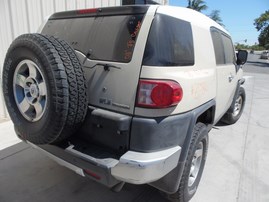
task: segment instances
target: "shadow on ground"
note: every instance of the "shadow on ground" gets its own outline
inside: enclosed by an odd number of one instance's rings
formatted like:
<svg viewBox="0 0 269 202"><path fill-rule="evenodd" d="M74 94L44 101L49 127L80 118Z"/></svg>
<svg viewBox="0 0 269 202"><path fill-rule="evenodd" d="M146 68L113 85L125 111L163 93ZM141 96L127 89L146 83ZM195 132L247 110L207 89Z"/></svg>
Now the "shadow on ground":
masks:
<svg viewBox="0 0 269 202"><path fill-rule="evenodd" d="M146 185L136 186L137 185L126 184L121 192L115 193L103 186L87 178L81 177L68 169L59 165L36 150L22 142L0 151L0 180L2 189L0 189L0 201L3 202L18 201L22 202L35 201L46 201L55 202L62 201L69 202L67 201L108 202L115 201L120 202L124 202L128 201L133 202L168 202L161 195L159 191L150 186Z"/></svg>
<svg viewBox="0 0 269 202"><path fill-rule="evenodd" d="M269 63L265 62L251 61L247 61L246 65L247 64L254 65L260 67L269 68Z"/></svg>

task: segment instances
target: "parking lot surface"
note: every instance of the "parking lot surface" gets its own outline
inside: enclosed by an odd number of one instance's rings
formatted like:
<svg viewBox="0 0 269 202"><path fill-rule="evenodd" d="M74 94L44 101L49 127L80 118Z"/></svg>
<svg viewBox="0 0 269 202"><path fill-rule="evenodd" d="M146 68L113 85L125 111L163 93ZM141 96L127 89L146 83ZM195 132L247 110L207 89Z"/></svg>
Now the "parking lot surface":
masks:
<svg viewBox="0 0 269 202"><path fill-rule="evenodd" d="M201 182L196 194L191 202L265 202L269 201L269 147L269 65L268 61L258 59L258 55L249 55L249 60L244 68L246 81L244 85L246 92L247 98L244 112L240 120L235 124L231 126L227 126L217 125L210 133L210 140L208 156ZM25 201L48 201L52 202L61 201L67 201L110 202L112 201L123 202L131 201L136 202L162 202L166 201L157 190L147 185L138 186L126 184L121 192L115 193L105 187L94 182L86 178L84 178L61 166L31 147L17 139L13 129L11 121L0 124L0 202Z"/></svg>

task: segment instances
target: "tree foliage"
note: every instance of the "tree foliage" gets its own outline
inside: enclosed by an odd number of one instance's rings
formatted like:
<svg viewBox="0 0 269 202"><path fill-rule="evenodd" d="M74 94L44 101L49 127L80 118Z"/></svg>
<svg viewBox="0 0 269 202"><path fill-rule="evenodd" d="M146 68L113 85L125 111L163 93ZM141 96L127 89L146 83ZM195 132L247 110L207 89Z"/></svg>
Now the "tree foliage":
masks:
<svg viewBox="0 0 269 202"><path fill-rule="evenodd" d="M259 51L264 50L264 47L257 45L253 45L251 46L244 44L237 43L235 46L235 49L238 50L250 50Z"/></svg>
<svg viewBox="0 0 269 202"><path fill-rule="evenodd" d="M208 9L208 6L207 6L205 1L201 0L188 0L188 4L187 8L189 8L195 10L199 12L201 12ZM224 27L223 22L222 24L222 20L220 16L220 11L218 10L212 10L212 12L207 16L209 17L215 21L219 24Z"/></svg>
<svg viewBox="0 0 269 202"><path fill-rule="evenodd" d="M269 10L266 11L259 16L261 17L259 17L254 20L254 24L257 30L261 32L260 33L258 39L260 45L266 47L264 48L269 49Z"/></svg>
<svg viewBox="0 0 269 202"><path fill-rule="evenodd" d="M189 8L197 11L200 12L207 9L208 8L205 2L206 1L200 0L188 0L188 4L187 8Z"/></svg>
<svg viewBox="0 0 269 202"><path fill-rule="evenodd" d="M222 26L224 26L222 22L222 20L220 16L220 11L218 10L212 10L212 12L207 16L209 17L213 20L215 21Z"/></svg>

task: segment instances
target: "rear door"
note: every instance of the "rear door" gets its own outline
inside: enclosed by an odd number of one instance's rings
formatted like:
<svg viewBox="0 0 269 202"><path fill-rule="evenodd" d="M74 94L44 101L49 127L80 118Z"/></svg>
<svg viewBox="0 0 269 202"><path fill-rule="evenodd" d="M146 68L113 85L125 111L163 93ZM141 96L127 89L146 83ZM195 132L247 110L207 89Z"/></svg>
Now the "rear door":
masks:
<svg viewBox="0 0 269 202"><path fill-rule="evenodd" d="M213 42L216 60L217 87L216 100L216 113L215 117L217 121L226 111L227 111L231 104L233 99L237 84L236 75L237 74L235 62L235 53L231 38L223 32L215 28L211 28L211 34Z"/></svg>
<svg viewBox="0 0 269 202"><path fill-rule="evenodd" d="M138 8L122 7L120 8L105 8L96 15L82 18L78 17L70 19L51 19L44 28L42 33L46 34L55 35L68 41L74 48L84 68L85 74L87 81L89 104L95 106L111 110L128 114L133 114L136 96L136 93L145 45L148 33L156 8L157 7L144 7Z"/></svg>

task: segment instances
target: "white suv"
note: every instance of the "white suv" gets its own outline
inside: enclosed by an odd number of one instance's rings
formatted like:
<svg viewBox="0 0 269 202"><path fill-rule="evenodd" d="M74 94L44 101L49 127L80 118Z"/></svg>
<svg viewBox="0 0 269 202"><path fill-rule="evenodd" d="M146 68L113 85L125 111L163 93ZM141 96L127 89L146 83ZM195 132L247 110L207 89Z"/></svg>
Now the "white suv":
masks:
<svg viewBox="0 0 269 202"><path fill-rule="evenodd" d="M44 152L62 165L118 191L125 183L140 184L149 184L166 193L167 198L176 201L189 201L196 191L204 168L208 146L208 133L219 120L228 124L235 123L241 116L245 101L245 91L240 85L244 83L241 66L247 61L247 51L239 51L236 56L230 34L212 20L198 12L183 7L155 6L128 6L81 10L56 13L51 16L41 29L41 34L28 34L18 37L11 45L7 54L3 70L3 91L8 110L18 136L34 147Z"/></svg>

